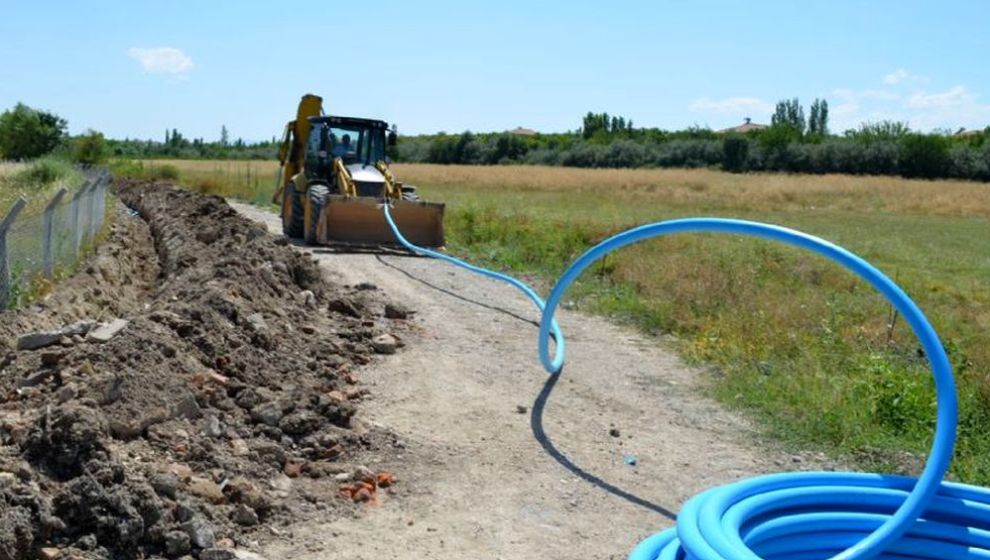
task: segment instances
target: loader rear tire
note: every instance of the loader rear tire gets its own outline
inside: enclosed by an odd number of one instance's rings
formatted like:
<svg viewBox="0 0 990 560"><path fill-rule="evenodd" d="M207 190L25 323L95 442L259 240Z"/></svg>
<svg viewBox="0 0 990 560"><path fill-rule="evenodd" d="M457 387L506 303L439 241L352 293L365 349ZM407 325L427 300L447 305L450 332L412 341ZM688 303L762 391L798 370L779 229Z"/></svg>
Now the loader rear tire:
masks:
<svg viewBox="0 0 990 560"><path fill-rule="evenodd" d="M290 182L286 186L283 193L283 234L287 237L294 239L303 238L304 228L303 204L299 192L296 190L294 182ZM288 216L284 213L288 208Z"/></svg>
<svg viewBox="0 0 990 560"><path fill-rule="evenodd" d="M309 186L307 201L305 211L305 228L304 237L306 244L310 245L317 244L317 231L320 217L321 217L329 196L329 186L320 184L315 184Z"/></svg>

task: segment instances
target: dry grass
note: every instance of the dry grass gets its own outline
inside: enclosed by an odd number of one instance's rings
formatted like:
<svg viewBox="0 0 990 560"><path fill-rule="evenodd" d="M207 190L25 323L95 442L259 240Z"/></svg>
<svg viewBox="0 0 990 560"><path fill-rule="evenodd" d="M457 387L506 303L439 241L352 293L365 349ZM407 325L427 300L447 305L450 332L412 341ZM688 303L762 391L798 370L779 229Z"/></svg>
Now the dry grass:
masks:
<svg viewBox="0 0 990 560"><path fill-rule="evenodd" d="M441 188L453 188L487 192L507 190L566 196L589 196L615 199L618 204L659 204L666 208L719 211L878 211L888 213L945 216L990 216L990 185L961 181L936 181L908 180L892 177L869 177L842 175L730 174L702 169L587 169L529 166L450 166L419 164L395 165L397 175L407 182Z"/></svg>
<svg viewBox="0 0 990 560"><path fill-rule="evenodd" d="M21 163L17 162L6 162L0 161L0 179L3 179L25 168L26 164Z"/></svg>

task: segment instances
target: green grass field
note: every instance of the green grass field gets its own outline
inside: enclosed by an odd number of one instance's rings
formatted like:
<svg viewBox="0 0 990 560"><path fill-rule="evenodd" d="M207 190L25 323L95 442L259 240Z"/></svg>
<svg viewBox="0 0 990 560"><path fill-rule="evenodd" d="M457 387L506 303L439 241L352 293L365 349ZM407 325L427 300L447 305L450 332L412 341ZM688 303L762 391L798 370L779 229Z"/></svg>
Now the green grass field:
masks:
<svg viewBox="0 0 990 560"><path fill-rule="evenodd" d="M960 437L952 476L971 483L990 485L990 262L990 186L976 183L845 176L734 175L708 170L595 170L522 166L462 167L396 165L399 178L417 185L425 199L447 202L448 250L474 261L534 278L544 290L577 255L609 234L651 221L692 216L721 216L763 221L796 228L843 245L874 263L899 282L924 309L941 334L956 369L961 402ZM664 337L689 361L704 366L711 394L730 406L744 409L763 421L768 435L796 448L821 450L871 469L916 472L929 445L934 417L934 395L924 359L910 330L867 285L820 258L772 243L730 236L696 235L649 241L623 250L587 271L568 299L589 312L603 314ZM265 203L275 181L274 163L174 162L185 184L198 190Z"/></svg>

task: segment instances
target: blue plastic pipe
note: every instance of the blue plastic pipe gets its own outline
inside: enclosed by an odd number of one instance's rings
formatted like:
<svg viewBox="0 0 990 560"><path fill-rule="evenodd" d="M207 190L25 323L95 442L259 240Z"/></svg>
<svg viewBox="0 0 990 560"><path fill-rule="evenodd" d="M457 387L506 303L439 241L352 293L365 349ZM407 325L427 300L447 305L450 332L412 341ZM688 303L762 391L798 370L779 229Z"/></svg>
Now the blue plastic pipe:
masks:
<svg viewBox="0 0 990 560"><path fill-rule="evenodd" d="M542 313L545 305L543 300L533 289L523 282L511 276L476 266L454 257L413 244L405 238L392 218L389 203L383 203L383 209L387 223L398 241L404 247L414 253L438 259L468 270L477 274L507 283L515 287L528 297ZM565 352L565 340L555 319L551 318L548 328L548 337L552 336L556 345L555 353L562 363Z"/></svg>
<svg viewBox="0 0 990 560"><path fill-rule="evenodd" d="M689 500L678 516L677 526L643 540L630 555L630 560L741 560L906 559L921 560L990 559L990 491L973 486L943 482L954 448L958 406L950 362L936 332L916 304L888 277L860 257L827 241L788 228L748 221L712 218L683 219L645 225L608 238L583 254L565 271L544 303L530 287L512 277L471 265L456 258L410 244L396 227L386 203L385 216L397 239L410 251L444 260L485 276L508 282L522 291L542 310L538 344L540 361L550 374L559 373L565 360L564 341L553 315L565 292L587 267L610 252L646 239L681 233L725 233L764 238L812 251L839 264L874 286L904 317L920 341L931 366L937 393L938 408L935 435L926 466L919 478L862 473L807 472L761 476L710 489ZM553 357L550 352L550 336L557 342Z"/></svg>

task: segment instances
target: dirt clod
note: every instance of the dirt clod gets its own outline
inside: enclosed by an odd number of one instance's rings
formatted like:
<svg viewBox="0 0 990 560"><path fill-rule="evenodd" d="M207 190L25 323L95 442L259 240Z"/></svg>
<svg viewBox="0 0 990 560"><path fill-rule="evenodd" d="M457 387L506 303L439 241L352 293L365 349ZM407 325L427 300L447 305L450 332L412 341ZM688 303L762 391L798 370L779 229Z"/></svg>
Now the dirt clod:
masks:
<svg viewBox="0 0 990 560"><path fill-rule="evenodd" d="M134 182L118 184L118 198L140 215L118 208L108 236L77 275L65 281L36 309L0 313L0 394L13 396L0 404L0 559L34 560L42 550L59 551L59 558L196 557L200 560L236 558L231 548L239 533L260 524L288 521L303 511L286 505L306 494L325 504L338 494L337 482L329 478L296 478L369 443L349 430L354 404L325 397L331 391L343 396L354 365L371 361L374 313L351 289L326 280L313 260L272 239L263 228L240 217L221 198L205 197L164 185Z"/></svg>

